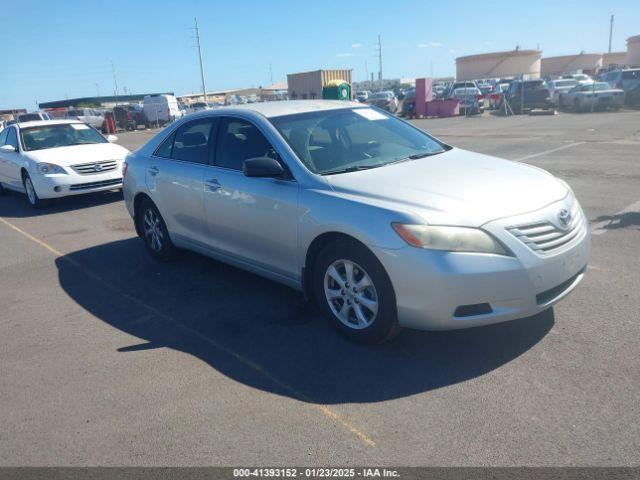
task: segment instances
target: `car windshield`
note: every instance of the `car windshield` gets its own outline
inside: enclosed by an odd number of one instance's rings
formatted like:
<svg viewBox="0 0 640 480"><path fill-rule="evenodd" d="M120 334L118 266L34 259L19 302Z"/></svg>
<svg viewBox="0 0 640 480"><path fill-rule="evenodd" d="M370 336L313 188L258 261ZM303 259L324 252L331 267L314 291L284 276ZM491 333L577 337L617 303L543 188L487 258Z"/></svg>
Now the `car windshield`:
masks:
<svg viewBox="0 0 640 480"><path fill-rule="evenodd" d="M72 124L62 124L23 128L20 131L24 150L29 151L76 145L107 143L107 140L99 132L85 124L77 123Z"/></svg>
<svg viewBox="0 0 640 480"><path fill-rule="evenodd" d="M453 95L457 97L466 96L474 96L478 94L478 89L474 88L458 88L454 90Z"/></svg>
<svg viewBox="0 0 640 480"><path fill-rule="evenodd" d="M271 123L276 127L308 169L315 173L322 174L343 173L355 170L379 167L396 162L416 159L444 152L449 148L427 134L394 116L373 108L347 108L334 110L327 110L270 118Z"/></svg>
<svg viewBox="0 0 640 480"><path fill-rule="evenodd" d="M587 91L587 92L592 90L599 91L610 90L611 88L609 84L605 82L597 82L593 84L586 86L583 91Z"/></svg>
<svg viewBox="0 0 640 480"><path fill-rule="evenodd" d="M372 98L375 99L384 99L391 98L393 94L389 92L380 92L373 94Z"/></svg>
<svg viewBox="0 0 640 480"><path fill-rule="evenodd" d="M37 121L42 119L43 118L39 115L41 114L33 113L35 114L25 114L19 115L18 120L20 122Z"/></svg>

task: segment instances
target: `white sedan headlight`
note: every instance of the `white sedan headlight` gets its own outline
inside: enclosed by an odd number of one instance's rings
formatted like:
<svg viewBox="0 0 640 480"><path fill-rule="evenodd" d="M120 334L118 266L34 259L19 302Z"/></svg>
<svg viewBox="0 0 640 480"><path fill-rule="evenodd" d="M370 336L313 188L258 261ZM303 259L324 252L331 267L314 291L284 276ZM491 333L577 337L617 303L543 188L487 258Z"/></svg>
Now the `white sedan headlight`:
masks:
<svg viewBox="0 0 640 480"><path fill-rule="evenodd" d="M489 234L481 229L465 227L439 226L393 223L392 226L398 235L410 245L420 248L447 251L464 252L487 253L503 255L510 255L508 251L495 239Z"/></svg>
<svg viewBox="0 0 640 480"><path fill-rule="evenodd" d="M66 174L65 170L61 167L57 165L49 163L37 163L36 168L38 173L43 175L52 174Z"/></svg>

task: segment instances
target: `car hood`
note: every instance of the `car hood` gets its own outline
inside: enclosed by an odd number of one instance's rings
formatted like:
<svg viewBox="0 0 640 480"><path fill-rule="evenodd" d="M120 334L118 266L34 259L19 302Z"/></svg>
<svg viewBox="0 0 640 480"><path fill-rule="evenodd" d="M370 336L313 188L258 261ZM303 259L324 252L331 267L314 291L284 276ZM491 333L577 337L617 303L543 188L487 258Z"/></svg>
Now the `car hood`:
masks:
<svg viewBox="0 0 640 480"><path fill-rule="evenodd" d="M488 156L459 149L453 149L444 153L420 159L363 171L326 176L335 194L349 197L386 208L420 216L428 224L479 226L492 220L534 211L563 198L568 194L568 187L546 171L521 163Z"/></svg>
<svg viewBox="0 0 640 480"><path fill-rule="evenodd" d="M129 151L123 147L112 143L102 143L100 144L78 145L25 152L27 156L36 162L43 162L55 164L61 166L69 166L78 164L117 159L123 160Z"/></svg>

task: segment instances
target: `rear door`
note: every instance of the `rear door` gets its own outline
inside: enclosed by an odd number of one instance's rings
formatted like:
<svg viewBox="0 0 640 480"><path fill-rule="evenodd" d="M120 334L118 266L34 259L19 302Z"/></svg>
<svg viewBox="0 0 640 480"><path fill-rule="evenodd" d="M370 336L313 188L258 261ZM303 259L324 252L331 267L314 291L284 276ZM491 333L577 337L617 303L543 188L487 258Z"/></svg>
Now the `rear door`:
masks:
<svg viewBox="0 0 640 480"><path fill-rule="evenodd" d="M0 151L0 182L4 183L8 183L8 179L6 175L7 162L4 157L4 153ZM6 141L9 130L9 128L4 128L0 133L0 147L4 145Z"/></svg>
<svg viewBox="0 0 640 480"><path fill-rule="evenodd" d="M196 120L183 124L160 145L151 158L146 173L147 186L167 225L169 231L173 239L184 240L201 244L206 244L207 229L203 221L203 178L211 158L210 141L217 124L217 118L206 118Z"/></svg>

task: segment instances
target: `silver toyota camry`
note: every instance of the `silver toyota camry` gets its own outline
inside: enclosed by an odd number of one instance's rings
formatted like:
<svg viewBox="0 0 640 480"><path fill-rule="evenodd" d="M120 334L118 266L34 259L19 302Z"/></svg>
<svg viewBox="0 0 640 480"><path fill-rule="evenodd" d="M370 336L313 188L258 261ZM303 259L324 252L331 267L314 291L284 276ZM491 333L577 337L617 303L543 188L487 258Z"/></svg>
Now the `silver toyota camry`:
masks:
<svg viewBox="0 0 640 480"><path fill-rule="evenodd" d="M543 170L528 165L474 153L449 146L407 122L374 107L342 101L282 101L211 110L190 115L169 126L141 148L127 157L124 172L124 192L127 208L151 256L167 260L177 247L192 250L294 287L315 300L330 321L347 336L361 342L382 342L403 327L431 330L457 329L495 323L533 315L565 297L582 280L589 257L588 227L583 211L568 185Z"/></svg>

